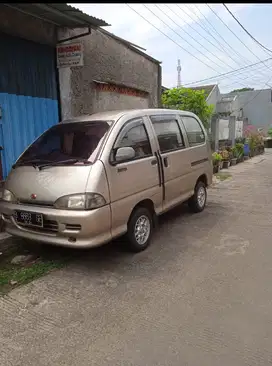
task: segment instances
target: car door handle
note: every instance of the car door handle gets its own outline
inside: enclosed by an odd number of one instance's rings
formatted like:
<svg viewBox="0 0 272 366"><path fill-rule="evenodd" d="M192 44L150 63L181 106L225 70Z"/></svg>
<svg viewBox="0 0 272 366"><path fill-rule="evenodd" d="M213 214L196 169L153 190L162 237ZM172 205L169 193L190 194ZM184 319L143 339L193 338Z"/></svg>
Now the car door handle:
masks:
<svg viewBox="0 0 272 366"><path fill-rule="evenodd" d="M167 167L168 167L168 157L164 157L163 160L164 166Z"/></svg>
<svg viewBox="0 0 272 366"><path fill-rule="evenodd" d="M155 159L151 161L151 165L157 165L157 159Z"/></svg>
<svg viewBox="0 0 272 366"><path fill-rule="evenodd" d="M121 172L127 171L127 168L125 167L121 167L123 168L118 168L117 171L118 173Z"/></svg>

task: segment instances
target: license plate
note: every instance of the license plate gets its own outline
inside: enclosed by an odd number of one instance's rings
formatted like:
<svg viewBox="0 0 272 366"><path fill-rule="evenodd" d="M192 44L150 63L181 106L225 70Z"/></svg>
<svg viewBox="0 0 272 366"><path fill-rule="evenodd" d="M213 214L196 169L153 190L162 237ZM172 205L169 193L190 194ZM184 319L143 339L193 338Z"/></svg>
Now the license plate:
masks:
<svg viewBox="0 0 272 366"><path fill-rule="evenodd" d="M14 215L15 221L19 224L30 226L41 227L43 227L43 215L41 214L23 211L15 211Z"/></svg>

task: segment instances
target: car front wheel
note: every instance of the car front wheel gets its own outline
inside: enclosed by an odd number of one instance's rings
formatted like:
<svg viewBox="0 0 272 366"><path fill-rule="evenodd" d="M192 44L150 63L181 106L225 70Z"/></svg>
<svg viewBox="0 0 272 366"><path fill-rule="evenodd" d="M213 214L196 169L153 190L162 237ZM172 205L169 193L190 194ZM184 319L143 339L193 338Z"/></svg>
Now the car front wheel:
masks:
<svg viewBox="0 0 272 366"><path fill-rule="evenodd" d="M149 246L151 238L153 231L153 224L152 215L148 209L144 207L139 207L133 212L128 223L128 230L127 235L128 243L127 245L129 250L136 253L145 250Z"/></svg>

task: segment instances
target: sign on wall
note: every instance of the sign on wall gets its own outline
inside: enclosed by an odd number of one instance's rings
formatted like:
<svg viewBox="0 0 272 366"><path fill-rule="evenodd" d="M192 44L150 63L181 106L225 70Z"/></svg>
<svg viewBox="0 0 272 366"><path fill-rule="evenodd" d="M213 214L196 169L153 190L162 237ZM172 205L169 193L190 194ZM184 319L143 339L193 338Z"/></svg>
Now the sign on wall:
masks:
<svg viewBox="0 0 272 366"><path fill-rule="evenodd" d="M148 93L143 91L124 86L120 86L108 83L100 83L95 81L97 90L105 92L112 92L120 94L124 94L126 95L144 98L148 97Z"/></svg>
<svg viewBox="0 0 272 366"><path fill-rule="evenodd" d="M66 67L83 66L83 44L80 42L75 42L67 44L57 45L57 68Z"/></svg>

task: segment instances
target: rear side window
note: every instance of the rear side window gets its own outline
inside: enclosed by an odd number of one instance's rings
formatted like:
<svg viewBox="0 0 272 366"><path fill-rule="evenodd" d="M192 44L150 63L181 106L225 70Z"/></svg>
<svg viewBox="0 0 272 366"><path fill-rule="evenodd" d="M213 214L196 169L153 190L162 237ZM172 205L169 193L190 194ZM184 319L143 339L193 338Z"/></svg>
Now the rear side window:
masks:
<svg viewBox="0 0 272 366"><path fill-rule="evenodd" d="M189 116L181 116L187 135L189 144L190 146L194 146L205 143L205 135L203 130L201 126L197 120L193 117Z"/></svg>
<svg viewBox="0 0 272 366"><path fill-rule="evenodd" d="M185 147L183 137L178 122L174 116L168 115L157 115L153 116L150 116L151 121L155 130L158 140L161 152L166 152L175 150L180 149Z"/></svg>
<svg viewBox="0 0 272 366"><path fill-rule="evenodd" d="M135 151L136 156L135 156L134 160L137 159L150 156L152 155L151 145L145 127L141 118L136 118L138 119L134 119L127 123L121 131L114 145L112 158L114 159L114 155L118 148L123 147L132 147Z"/></svg>

